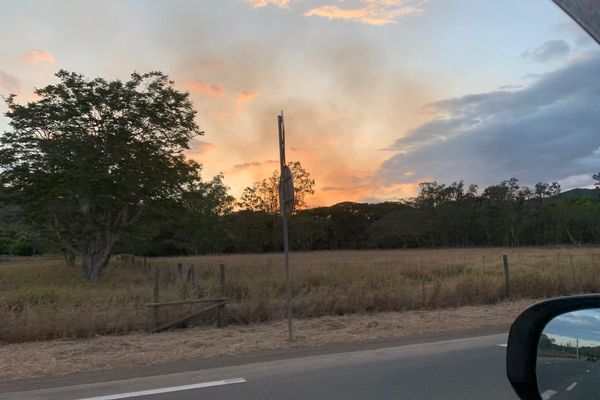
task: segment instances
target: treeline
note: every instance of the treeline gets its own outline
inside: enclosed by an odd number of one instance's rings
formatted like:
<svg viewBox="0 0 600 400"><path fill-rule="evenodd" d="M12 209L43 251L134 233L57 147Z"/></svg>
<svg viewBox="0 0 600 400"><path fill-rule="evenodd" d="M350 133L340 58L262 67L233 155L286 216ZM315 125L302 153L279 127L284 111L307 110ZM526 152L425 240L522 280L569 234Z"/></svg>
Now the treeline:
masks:
<svg viewBox="0 0 600 400"><path fill-rule="evenodd" d="M520 186L514 178L478 191L474 185L468 187L461 182L451 184L423 183L419 194L416 198L405 201L366 204L345 202L329 207L323 207L299 211L290 218L290 243L293 250L362 249L499 246L514 246L600 243L600 199L596 191L591 189L579 189L561 194L558 183L539 183L532 189ZM251 252L276 251L281 249L281 223L278 217L264 213L242 211L223 217L222 244L216 251L229 252Z"/></svg>
<svg viewBox="0 0 600 400"><path fill-rule="evenodd" d="M290 241L292 250L424 248L439 247L511 246L577 244L600 244L600 197L595 189L577 189L562 193L557 183L539 183L532 188L520 185L517 179L513 178L480 190L474 185L466 185L461 181L447 185L434 182L421 184L419 195L410 200L372 204L346 202L330 206L296 211L290 218ZM224 203L225 189L219 177L206 184L203 191L189 196L188 201L174 203L169 207L162 207L160 214L149 213L135 228L126 232L116 246L115 252L149 255L173 255L281 251L281 219L276 212L240 208L230 196ZM61 250L48 244L38 235L19 222L18 207L12 206L1 209L0 253L27 254Z"/></svg>
<svg viewBox="0 0 600 400"><path fill-rule="evenodd" d="M187 93L178 91L170 79L161 72L132 73L128 80L89 79L78 73L61 70L56 75L58 82L36 90L37 100L20 104L14 94L5 99L10 129L0 135L0 254L26 255L63 252L68 265L79 261L86 279L98 281L113 254L165 255L278 251L282 248L278 197L279 171L247 188L237 200L231 196L221 174L207 180L201 175L202 165L186 156L191 140L203 134L196 121L197 113ZM583 190L580 198L562 194L558 183L538 183L532 188L521 186L515 177L484 189L458 181L448 185L435 182L423 183L417 196L411 200L373 204L342 203L329 207L306 209L307 197L314 193L315 181L297 160L287 163L294 180L295 200L290 222L291 248L295 250L544 245L557 244L599 243L600 214L598 196ZM600 183L600 173L592 177Z"/></svg>
<svg viewBox="0 0 600 400"><path fill-rule="evenodd" d="M573 338L568 342L556 343L556 339L550 337L546 334L542 334L539 341L538 354L542 356L551 357L570 357L574 358L578 355L580 357L594 357L594 359L600 357L600 346L585 346L577 347L577 338Z"/></svg>

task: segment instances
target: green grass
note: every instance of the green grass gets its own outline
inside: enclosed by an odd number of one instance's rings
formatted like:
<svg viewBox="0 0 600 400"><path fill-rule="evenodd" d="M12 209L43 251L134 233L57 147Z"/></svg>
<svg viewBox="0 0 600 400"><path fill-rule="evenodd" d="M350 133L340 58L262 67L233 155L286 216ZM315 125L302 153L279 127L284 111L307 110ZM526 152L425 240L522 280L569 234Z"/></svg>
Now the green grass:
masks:
<svg viewBox="0 0 600 400"><path fill-rule="evenodd" d="M291 254L293 280L294 314L297 318L370 312L427 309L494 303L505 299L504 278L501 254L508 254L511 265L511 297L515 299L549 297L562 294L600 291L600 249L589 248L551 248L361 251L332 251ZM9 258L0 260L0 341L15 342L68 337L87 337L99 334L120 334L149 327L152 321L150 310L143 305L152 300L153 276L151 268L143 265L141 257L133 264L113 259L100 283L83 280L80 268L66 267L62 259L55 257ZM219 296L218 265L223 262L226 266L225 295L229 298L228 323L247 324L284 318L285 287L281 254L262 254L148 259L148 263L161 270L160 290L161 300ZM185 306L161 311L163 321L186 313L191 307ZM188 286L185 280L185 273L192 264L196 270L197 283L195 288ZM194 323L213 323L214 314L208 313ZM180 279L177 272L177 263L183 263L184 279Z"/></svg>

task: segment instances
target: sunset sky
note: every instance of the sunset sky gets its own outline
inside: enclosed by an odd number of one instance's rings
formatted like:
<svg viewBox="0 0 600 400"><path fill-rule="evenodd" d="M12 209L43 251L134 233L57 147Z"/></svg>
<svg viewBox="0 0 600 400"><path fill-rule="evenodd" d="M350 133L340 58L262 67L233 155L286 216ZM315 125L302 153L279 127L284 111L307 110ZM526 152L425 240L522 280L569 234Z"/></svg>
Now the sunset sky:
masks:
<svg viewBox="0 0 600 400"><path fill-rule="evenodd" d="M127 79L130 72L159 70L169 75L179 89L189 91L198 114L197 123L207 133L193 142L189 155L203 164L206 179L221 171L235 196L255 180L269 175L278 165L276 113L285 110L289 160L300 160L316 179L316 194L310 201L310 205L328 205L344 200L373 202L413 196L419 182L430 180L449 182L460 179L485 186L516 175L525 185L544 180L559 180L564 188L591 185L593 173L600 171L600 48L550 0L239 0L155 1L151 0L49 1L0 0L0 94L16 93L22 101L31 100L33 88L56 82L53 74L61 68L96 77ZM7 119L0 116L0 131L8 129Z"/></svg>

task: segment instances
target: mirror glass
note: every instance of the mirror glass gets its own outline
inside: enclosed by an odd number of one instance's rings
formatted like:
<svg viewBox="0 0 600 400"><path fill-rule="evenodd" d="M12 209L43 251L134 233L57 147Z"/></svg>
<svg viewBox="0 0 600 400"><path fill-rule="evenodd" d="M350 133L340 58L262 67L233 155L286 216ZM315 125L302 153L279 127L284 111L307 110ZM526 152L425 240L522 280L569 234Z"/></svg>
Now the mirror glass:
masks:
<svg viewBox="0 0 600 400"><path fill-rule="evenodd" d="M588 309L566 313L555 318L548 323L541 334L538 344L537 369L537 381L540 394L543 400L580 399L600 399L600 345L600 309Z"/></svg>

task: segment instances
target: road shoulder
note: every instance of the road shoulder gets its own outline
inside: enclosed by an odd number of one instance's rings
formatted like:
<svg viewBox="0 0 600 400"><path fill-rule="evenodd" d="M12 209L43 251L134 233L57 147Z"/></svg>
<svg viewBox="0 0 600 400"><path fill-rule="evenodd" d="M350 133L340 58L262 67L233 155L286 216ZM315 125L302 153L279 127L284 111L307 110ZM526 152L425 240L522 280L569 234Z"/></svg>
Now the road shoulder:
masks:
<svg viewBox="0 0 600 400"><path fill-rule="evenodd" d="M255 362L359 350L398 346L459 338L505 333L516 315L533 301L529 300L486 306L463 307L454 309L329 317L296 321L299 340L290 346L285 339L285 322L280 322L254 326L231 326L225 329L199 328L153 335L143 333L132 335L94 338L86 340L58 341L17 344L0 347L0 357L5 365L3 379L0 383L0 392L14 391L20 388L52 387L79 382L84 383L204 369L230 365L241 365Z"/></svg>

